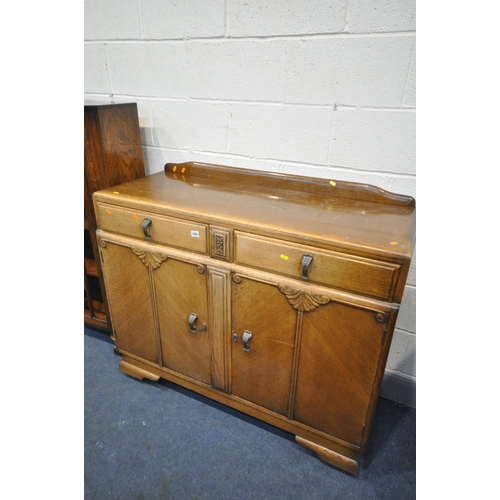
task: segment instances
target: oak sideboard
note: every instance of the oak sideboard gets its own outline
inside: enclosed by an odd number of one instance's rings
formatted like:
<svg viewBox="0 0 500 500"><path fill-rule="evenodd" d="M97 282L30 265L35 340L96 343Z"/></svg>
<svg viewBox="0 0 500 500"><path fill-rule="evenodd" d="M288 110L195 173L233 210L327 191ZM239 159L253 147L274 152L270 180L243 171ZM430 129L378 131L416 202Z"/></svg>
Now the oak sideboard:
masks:
<svg viewBox="0 0 500 500"><path fill-rule="evenodd" d="M415 244L415 200L408 196L395 194L370 185L190 162L178 164L168 163L161 172L94 193L93 199L98 228L96 232L107 295L120 371L139 379L165 379L294 434L298 443L315 452L324 461L350 473L358 474L359 454L365 450Z"/></svg>

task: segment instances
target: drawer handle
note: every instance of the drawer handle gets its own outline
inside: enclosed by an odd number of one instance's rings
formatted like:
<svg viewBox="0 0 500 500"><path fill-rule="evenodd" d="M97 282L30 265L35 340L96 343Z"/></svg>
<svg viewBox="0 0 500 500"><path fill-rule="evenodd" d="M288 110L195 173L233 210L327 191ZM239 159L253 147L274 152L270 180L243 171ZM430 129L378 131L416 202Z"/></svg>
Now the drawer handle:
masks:
<svg viewBox="0 0 500 500"><path fill-rule="evenodd" d="M309 254L305 254L302 258L302 280L308 281L309 280L308 271L313 259L313 256Z"/></svg>
<svg viewBox="0 0 500 500"><path fill-rule="evenodd" d="M197 332L195 325L195 323L198 318L196 314L195 313L191 313L188 318L188 323L190 331L192 334L196 334ZM204 322L203 324L200 331L202 332L207 330L207 326Z"/></svg>
<svg viewBox="0 0 500 500"><path fill-rule="evenodd" d="M145 218L142 223L142 229L146 240L150 240L151 239L151 235L149 233L149 226L150 226L152 222L150 219L146 218Z"/></svg>
<svg viewBox="0 0 500 500"><path fill-rule="evenodd" d="M243 351L248 352L250 352L249 343L250 339L252 338L252 334L250 331L246 330L245 330L242 336L243 347Z"/></svg>

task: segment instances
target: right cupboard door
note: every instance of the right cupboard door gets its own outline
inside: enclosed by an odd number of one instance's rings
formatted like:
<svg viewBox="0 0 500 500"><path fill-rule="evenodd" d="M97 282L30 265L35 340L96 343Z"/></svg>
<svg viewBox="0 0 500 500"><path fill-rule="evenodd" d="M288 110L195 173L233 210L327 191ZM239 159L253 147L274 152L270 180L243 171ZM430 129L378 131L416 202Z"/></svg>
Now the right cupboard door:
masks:
<svg viewBox="0 0 500 500"><path fill-rule="evenodd" d="M297 377L296 394L293 415L293 419L351 443L360 445L375 381L388 318L386 314L331 301L310 312L304 313Z"/></svg>

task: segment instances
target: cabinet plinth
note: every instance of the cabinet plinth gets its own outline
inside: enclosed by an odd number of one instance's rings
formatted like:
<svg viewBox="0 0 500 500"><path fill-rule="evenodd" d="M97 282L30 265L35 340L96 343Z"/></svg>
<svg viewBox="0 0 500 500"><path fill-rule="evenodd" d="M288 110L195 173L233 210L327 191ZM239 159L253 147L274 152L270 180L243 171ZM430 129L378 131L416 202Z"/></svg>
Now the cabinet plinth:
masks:
<svg viewBox="0 0 500 500"><path fill-rule="evenodd" d="M415 242L415 203L413 198L384 191L373 186L298 177L191 162L165 165L165 171L94 193L93 198L98 227L96 234L117 352L122 356L119 369L137 378L166 379L294 434L298 443L316 453L323 461L356 475L360 455L366 446Z"/></svg>

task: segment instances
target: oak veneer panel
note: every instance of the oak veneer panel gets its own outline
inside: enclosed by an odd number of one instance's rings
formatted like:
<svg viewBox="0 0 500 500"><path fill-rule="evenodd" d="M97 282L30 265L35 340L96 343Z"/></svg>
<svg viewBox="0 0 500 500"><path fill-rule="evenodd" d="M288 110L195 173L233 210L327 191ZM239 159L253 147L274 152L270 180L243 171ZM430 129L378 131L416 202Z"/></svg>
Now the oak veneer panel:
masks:
<svg viewBox="0 0 500 500"><path fill-rule="evenodd" d="M233 332L237 334L239 340L232 345L232 393L240 398L251 401L277 413L285 415L287 413L292 374L292 368L295 339L296 312L288 304L285 297L274 286L243 278L240 283L233 286L232 302L233 318ZM243 350L242 336L246 329L253 334L249 344L249 353Z"/></svg>
<svg viewBox="0 0 500 500"><path fill-rule="evenodd" d="M96 208L100 222L100 227L103 229L142 239L145 237L142 225L145 219L149 219L152 223L148 226L147 231L150 236L150 241L164 244L197 252L203 253L207 253L207 226L203 224L199 224L174 218L155 215L142 211L119 208L113 205L97 203Z"/></svg>
<svg viewBox="0 0 500 500"><path fill-rule="evenodd" d="M415 240L415 207L391 205L338 197L334 186L326 179L316 180L330 190L319 194L286 189L275 190L266 178L249 183L247 177L237 180L225 180L223 175L216 172L208 177L189 177L190 165L186 164L184 174L168 172L160 172L119 187L121 196L119 203L125 205L133 200L135 207L144 206L153 212L176 214L190 219L236 229L259 228L259 233L276 237L281 234L291 241L307 241L352 249L358 253L374 254L374 249L381 254L394 257L399 255L408 260L411 256ZM100 200L116 198L110 189L100 192ZM234 192L238 192L238 200L236 204ZM282 176L288 180L294 176Z"/></svg>
<svg viewBox="0 0 500 500"><path fill-rule="evenodd" d="M162 356L163 366L207 384L210 384L210 364L209 335L208 331L201 331L203 324L208 324L207 283L205 270L201 275L197 266L168 258L155 272L155 280L161 341ZM198 317L195 323L196 333L190 333L188 318L191 313L195 313Z"/></svg>
<svg viewBox="0 0 500 500"><path fill-rule="evenodd" d="M313 259L308 271L308 276L310 281L337 287L368 295L385 299L389 299L393 283L395 283L400 266L364 258L355 258L351 255L325 251L309 246L292 244L281 240L261 237L243 233L236 233L236 262L242 264L292 276L300 279L302 275L302 259L305 254L311 255Z"/></svg>
<svg viewBox="0 0 500 500"><path fill-rule="evenodd" d="M211 358L211 383L213 387L230 393L230 369L231 363L229 354L231 334L231 308L230 304L231 288L231 273L227 270L207 268L208 280L209 308L209 331Z"/></svg>
<svg viewBox="0 0 500 500"><path fill-rule="evenodd" d="M378 322L374 312L331 302L304 315L304 321L297 381L296 397L293 418L303 423L351 443L360 445L374 386L384 332L386 325Z"/></svg>
<svg viewBox="0 0 500 500"><path fill-rule="evenodd" d="M157 363L159 359L155 318L153 311L154 291L152 294L150 272L140 259L129 248L106 242L105 247L101 247L101 252L105 261L105 280L115 333L115 341L117 348L150 361Z"/></svg>

